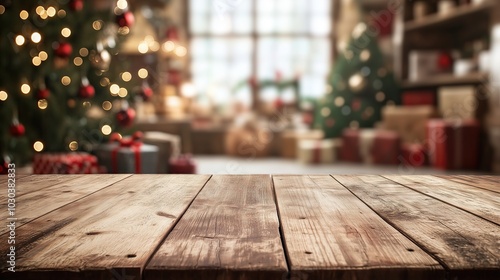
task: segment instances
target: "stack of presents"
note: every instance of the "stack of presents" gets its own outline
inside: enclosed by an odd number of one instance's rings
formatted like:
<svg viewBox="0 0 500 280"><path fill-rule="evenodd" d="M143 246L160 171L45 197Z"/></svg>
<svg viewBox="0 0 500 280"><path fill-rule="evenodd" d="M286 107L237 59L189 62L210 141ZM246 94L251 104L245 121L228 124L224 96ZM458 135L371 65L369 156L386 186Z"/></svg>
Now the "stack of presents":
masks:
<svg viewBox="0 0 500 280"><path fill-rule="evenodd" d="M323 139L323 131L293 131L282 133L282 156L288 158L295 158L304 163L331 163L337 161L387 165L400 165L417 167L430 166L441 169L478 169L480 164L480 141L481 127L476 115L481 105L475 87L468 86L438 88L437 92L431 91L415 91L403 93L401 106L387 106L382 109L382 120L372 129L345 129L340 138L330 139Z"/></svg>
<svg viewBox="0 0 500 280"><path fill-rule="evenodd" d="M44 153L36 154L33 163L33 174L92 174L113 173L128 174L132 173L137 174L192 174L196 173L196 167L194 162L189 154L181 154L181 142L179 136L168 134L161 132L136 132L132 136L124 137L118 134L111 135L109 143L97 145L92 154L82 152L74 153L58 154Z"/></svg>

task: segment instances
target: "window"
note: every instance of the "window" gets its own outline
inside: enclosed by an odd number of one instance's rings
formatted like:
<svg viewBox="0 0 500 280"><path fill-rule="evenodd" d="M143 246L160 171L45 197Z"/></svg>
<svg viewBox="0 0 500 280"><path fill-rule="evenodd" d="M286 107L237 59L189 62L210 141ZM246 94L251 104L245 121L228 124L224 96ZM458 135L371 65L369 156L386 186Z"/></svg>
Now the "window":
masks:
<svg viewBox="0 0 500 280"><path fill-rule="evenodd" d="M193 83L201 96L217 96L215 100L229 100L233 98L249 103L251 99L250 86L237 87L253 76L259 81L274 79L279 72L284 80L300 77L300 97L318 97L325 93L326 78L330 70L331 38L331 0L210 0L191 0L189 5L191 46L191 70ZM259 93L259 98L268 101L274 100L278 94L276 89L268 88ZM283 92L283 99L292 98L293 92L290 88L290 92Z"/></svg>

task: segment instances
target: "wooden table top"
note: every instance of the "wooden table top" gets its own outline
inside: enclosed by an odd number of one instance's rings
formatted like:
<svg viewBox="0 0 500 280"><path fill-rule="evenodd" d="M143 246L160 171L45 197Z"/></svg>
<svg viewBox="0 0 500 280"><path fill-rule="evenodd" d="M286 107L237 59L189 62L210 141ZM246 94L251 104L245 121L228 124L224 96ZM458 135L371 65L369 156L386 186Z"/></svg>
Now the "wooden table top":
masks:
<svg viewBox="0 0 500 280"><path fill-rule="evenodd" d="M38 175L20 176L16 178L15 214L9 216L7 201L7 176L0 176L1 196L0 218L8 224L15 216L16 230L0 227L0 279L128 279L295 279L500 279L500 176L443 176L313 175ZM11 246L15 246L15 273L8 271ZM7 244L14 231L15 245Z"/></svg>

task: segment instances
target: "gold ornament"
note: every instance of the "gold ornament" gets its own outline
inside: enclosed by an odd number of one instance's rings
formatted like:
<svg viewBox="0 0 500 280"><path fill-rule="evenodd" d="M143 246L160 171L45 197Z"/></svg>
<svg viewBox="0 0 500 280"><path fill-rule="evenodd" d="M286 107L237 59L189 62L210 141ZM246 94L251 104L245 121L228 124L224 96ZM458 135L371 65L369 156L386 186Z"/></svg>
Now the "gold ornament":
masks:
<svg viewBox="0 0 500 280"><path fill-rule="evenodd" d="M355 93L359 93L366 85L366 80L360 73L356 73L349 78L349 86L351 90Z"/></svg>
<svg viewBox="0 0 500 280"><path fill-rule="evenodd" d="M370 59L371 55L370 51L367 49L363 50L360 54L360 60L364 62L368 61Z"/></svg>

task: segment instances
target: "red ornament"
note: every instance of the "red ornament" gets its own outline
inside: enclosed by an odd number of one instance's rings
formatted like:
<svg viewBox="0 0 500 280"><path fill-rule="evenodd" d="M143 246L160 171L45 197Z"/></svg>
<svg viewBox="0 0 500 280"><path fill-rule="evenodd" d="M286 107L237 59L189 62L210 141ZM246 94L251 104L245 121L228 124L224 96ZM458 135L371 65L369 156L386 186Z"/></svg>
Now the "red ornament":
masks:
<svg viewBox="0 0 500 280"><path fill-rule="evenodd" d="M36 93L35 95L36 99L40 100L43 99L47 99L50 95L50 91L48 89L44 88L45 89L39 89Z"/></svg>
<svg viewBox="0 0 500 280"><path fill-rule="evenodd" d="M356 111L360 110L361 106L361 101L358 99L354 99L351 104L351 107L353 111Z"/></svg>
<svg viewBox="0 0 500 280"><path fill-rule="evenodd" d="M10 128L10 134L15 137L19 137L24 135L25 133L25 126L20 123L16 123L18 124L12 124Z"/></svg>
<svg viewBox="0 0 500 280"><path fill-rule="evenodd" d="M84 1L82 0L71 0L69 4L70 9L73 11L81 11L83 9L84 5Z"/></svg>
<svg viewBox="0 0 500 280"><path fill-rule="evenodd" d="M128 108L119 111L116 116L116 118L118 122L121 126L125 126L125 127L129 126L133 123L136 114L134 109L130 108Z"/></svg>
<svg viewBox="0 0 500 280"><path fill-rule="evenodd" d="M115 20L119 27L131 27L134 23L135 19L133 13L129 11L124 11L124 12L116 16Z"/></svg>
<svg viewBox="0 0 500 280"><path fill-rule="evenodd" d="M72 53L72 49L73 49L70 43L64 42L60 42L54 52L56 56L62 58L66 58L70 57Z"/></svg>
<svg viewBox="0 0 500 280"><path fill-rule="evenodd" d="M453 62L453 60L450 54L445 52L443 52L439 54L438 59L438 69L442 71L447 71L451 69Z"/></svg>
<svg viewBox="0 0 500 280"><path fill-rule="evenodd" d="M152 96L153 96L153 90L148 86L144 86L141 88L140 95L144 101L150 101Z"/></svg>
<svg viewBox="0 0 500 280"><path fill-rule="evenodd" d="M82 84L79 90L78 95L81 98L85 99L94 97L95 93L95 89L92 85L88 84L84 85L85 84Z"/></svg>

